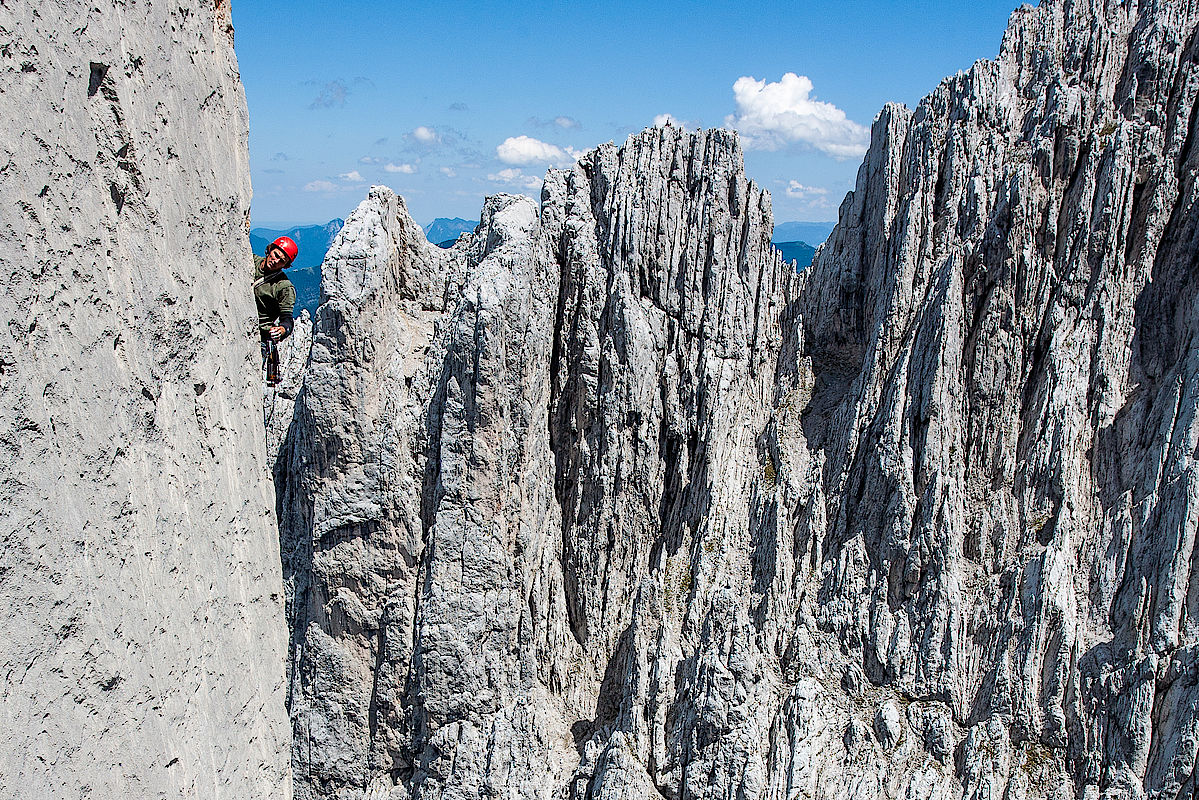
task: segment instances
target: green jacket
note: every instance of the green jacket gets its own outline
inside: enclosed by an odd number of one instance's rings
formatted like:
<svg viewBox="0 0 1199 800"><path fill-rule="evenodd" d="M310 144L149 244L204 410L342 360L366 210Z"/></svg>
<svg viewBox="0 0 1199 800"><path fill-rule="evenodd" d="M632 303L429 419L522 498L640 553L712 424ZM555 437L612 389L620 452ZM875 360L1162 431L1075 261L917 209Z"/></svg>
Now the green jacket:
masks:
<svg viewBox="0 0 1199 800"><path fill-rule="evenodd" d="M292 318L296 297L295 287L282 270L266 273L263 268L266 259L261 256L254 256L254 279L253 286L258 315L260 333L264 338L272 326L281 325L287 329L284 338L292 332Z"/></svg>

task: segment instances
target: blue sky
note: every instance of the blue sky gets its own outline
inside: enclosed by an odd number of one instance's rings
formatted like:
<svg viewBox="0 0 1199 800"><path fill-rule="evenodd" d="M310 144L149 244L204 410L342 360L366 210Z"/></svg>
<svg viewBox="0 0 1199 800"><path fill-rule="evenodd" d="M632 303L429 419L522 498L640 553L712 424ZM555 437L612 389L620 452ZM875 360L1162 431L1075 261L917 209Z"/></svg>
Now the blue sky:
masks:
<svg viewBox="0 0 1199 800"><path fill-rule="evenodd" d="M419 224L440 217L476 218L484 196L505 190L538 196L539 176L601 142L617 141L668 116L689 128L731 126L742 130L749 176L772 193L776 221L833 220L840 200L853 185L866 131L883 104L892 100L913 106L945 77L996 54L1015 0L962 2L723 3L569 2L358 2L341 4L234 0L236 48L250 112L250 146L254 225L306 224L345 216L363 199L370 184L382 183L402 194Z"/></svg>

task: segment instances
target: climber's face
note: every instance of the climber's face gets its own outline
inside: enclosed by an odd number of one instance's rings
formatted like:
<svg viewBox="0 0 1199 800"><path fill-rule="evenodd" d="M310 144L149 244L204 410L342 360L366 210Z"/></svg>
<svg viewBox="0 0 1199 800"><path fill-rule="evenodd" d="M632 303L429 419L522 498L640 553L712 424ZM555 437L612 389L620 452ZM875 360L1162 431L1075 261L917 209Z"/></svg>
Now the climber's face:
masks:
<svg viewBox="0 0 1199 800"><path fill-rule="evenodd" d="M267 250L266 260L264 266L267 271L275 271L283 269L289 265L290 261L286 253L279 247L272 246Z"/></svg>

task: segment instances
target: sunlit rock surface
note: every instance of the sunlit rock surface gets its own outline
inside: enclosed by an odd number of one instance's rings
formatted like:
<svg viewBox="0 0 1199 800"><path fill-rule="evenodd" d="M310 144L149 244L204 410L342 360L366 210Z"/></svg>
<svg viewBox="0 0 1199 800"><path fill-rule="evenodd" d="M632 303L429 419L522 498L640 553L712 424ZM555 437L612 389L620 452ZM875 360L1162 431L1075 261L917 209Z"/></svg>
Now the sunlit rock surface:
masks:
<svg viewBox="0 0 1199 800"><path fill-rule="evenodd" d="M6 121L0 144L0 263L4 270L0 334L0 615L0 796L7 798L290 798L284 668L286 640L272 490L264 452L246 221L249 199L246 107L233 53L228 4L73 2L0 4L0 117Z"/></svg>
<svg viewBox="0 0 1199 800"><path fill-rule="evenodd" d="M280 382L275 386L263 386L263 417L266 430L268 464L275 465L293 416L295 400L301 386L311 347L313 319L307 310L303 310L293 321L292 335L276 344L279 360L279 372Z"/></svg>

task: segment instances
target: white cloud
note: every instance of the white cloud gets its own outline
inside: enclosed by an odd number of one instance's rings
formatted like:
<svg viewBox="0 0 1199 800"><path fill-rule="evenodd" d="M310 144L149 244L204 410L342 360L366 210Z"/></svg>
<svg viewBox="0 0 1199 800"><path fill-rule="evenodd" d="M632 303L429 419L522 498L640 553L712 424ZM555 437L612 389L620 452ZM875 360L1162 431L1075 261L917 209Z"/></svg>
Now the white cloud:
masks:
<svg viewBox="0 0 1199 800"><path fill-rule="evenodd" d="M861 157L867 149L869 129L848 119L844 112L832 104L811 98L813 83L806 77L787 72L778 82L769 83L747 76L739 77L733 86L737 113L726 118L725 125L740 130L748 147L775 151L789 143L804 143L838 160Z"/></svg>
<svg viewBox="0 0 1199 800"><path fill-rule="evenodd" d="M581 128L581 123L571 117L563 115L562 116L558 116L553 120L554 124L563 129L576 129Z"/></svg>
<svg viewBox="0 0 1199 800"><path fill-rule="evenodd" d="M524 135L509 138L495 148L497 157L503 163L515 165L524 165L538 163L546 163L561 166L571 165L580 153L572 148L562 148Z"/></svg>
<svg viewBox="0 0 1199 800"><path fill-rule="evenodd" d="M335 184L326 180L315 180L307 184L303 187L303 191L310 192L325 192L336 191L339 187Z"/></svg>
<svg viewBox="0 0 1199 800"><path fill-rule="evenodd" d="M364 156L359 159L359 164L372 165L382 163L383 159L376 157L368 156Z"/></svg>
<svg viewBox="0 0 1199 800"><path fill-rule="evenodd" d="M516 185L528 189L539 189L542 183L541 179L535 176L531 176L524 174L519 168L511 167L499 171L498 173L487 175L488 180L499 183L506 183Z"/></svg>
<svg viewBox="0 0 1199 800"><path fill-rule="evenodd" d="M439 139L437 132L426 126L419 126L412 131L411 136L416 140L424 144L435 144Z"/></svg>
<svg viewBox="0 0 1199 800"><path fill-rule="evenodd" d="M385 171L390 173L413 174L417 172L416 168L413 164L405 163L398 164L392 163L388 163L383 166Z"/></svg>
<svg viewBox="0 0 1199 800"><path fill-rule="evenodd" d="M345 181L361 183L366 181L356 169L350 172L339 174L338 177Z"/></svg>
<svg viewBox="0 0 1199 800"><path fill-rule="evenodd" d="M810 201L813 205L828 204L824 199L828 192L826 188L818 187L806 186L795 180L790 180L786 190L786 195L792 198Z"/></svg>
<svg viewBox="0 0 1199 800"><path fill-rule="evenodd" d="M664 127L668 124L675 127L682 127L682 126L678 119L669 113L663 113L655 116L653 120L653 127Z"/></svg>
<svg viewBox="0 0 1199 800"><path fill-rule="evenodd" d="M439 172L443 175L447 177L452 178L456 177L457 173L454 169L448 166L443 166L439 168Z"/></svg>

